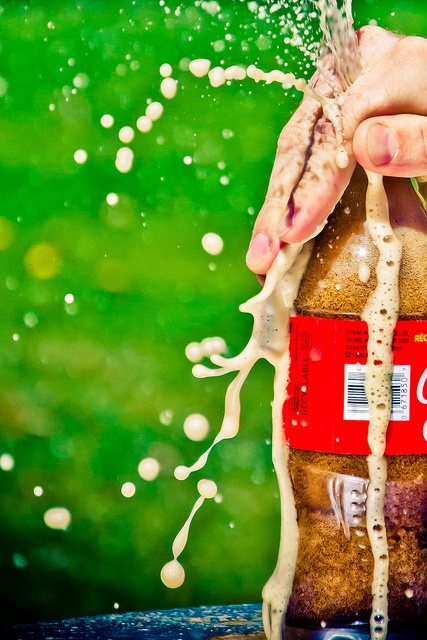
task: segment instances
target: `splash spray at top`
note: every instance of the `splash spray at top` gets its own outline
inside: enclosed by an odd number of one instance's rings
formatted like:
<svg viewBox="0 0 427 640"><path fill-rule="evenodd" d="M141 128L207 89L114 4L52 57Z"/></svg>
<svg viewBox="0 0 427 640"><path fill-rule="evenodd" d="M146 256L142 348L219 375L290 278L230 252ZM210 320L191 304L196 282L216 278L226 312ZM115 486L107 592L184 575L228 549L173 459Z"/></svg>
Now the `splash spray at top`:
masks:
<svg viewBox="0 0 427 640"><path fill-rule="evenodd" d="M361 72L361 66L357 38L353 28L352 5L351 0L344 0L343 6L339 9L337 0L311 0L319 11L319 22L323 37L323 41L319 51L319 60L322 60L327 53L331 53L334 57L337 75L341 85L341 90L345 91L357 78ZM327 78L332 86L336 90L332 78Z"/></svg>

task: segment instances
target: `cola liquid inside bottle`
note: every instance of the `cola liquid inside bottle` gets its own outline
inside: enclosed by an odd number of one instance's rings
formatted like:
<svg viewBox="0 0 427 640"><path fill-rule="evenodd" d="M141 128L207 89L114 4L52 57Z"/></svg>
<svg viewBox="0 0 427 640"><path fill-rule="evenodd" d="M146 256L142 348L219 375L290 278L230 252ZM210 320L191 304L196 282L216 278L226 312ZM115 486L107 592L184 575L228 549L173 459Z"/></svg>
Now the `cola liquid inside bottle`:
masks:
<svg viewBox="0 0 427 640"><path fill-rule="evenodd" d="M376 281L375 270L378 254L367 229L365 208L366 176L358 167L346 192L317 240L295 303L296 316L291 323L291 367L287 401L284 407L284 430L291 448L289 465L296 500L300 540L295 577L284 624L284 637L288 640L369 640L372 605L373 555L366 529L365 506L367 487L369 483L366 402L363 389L363 371L358 371L366 358L367 327L361 326L360 316ZM395 233L402 243L403 251L399 282L400 312L393 345L395 368L392 385L394 420L389 425L392 453L386 452L388 467L385 503L385 522L390 561L388 587L388 640L421 640L427 638L427 386L423 375L427 369L427 281L427 219L423 205L409 180L386 178L384 182L389 202L390 218Z"/></svg>

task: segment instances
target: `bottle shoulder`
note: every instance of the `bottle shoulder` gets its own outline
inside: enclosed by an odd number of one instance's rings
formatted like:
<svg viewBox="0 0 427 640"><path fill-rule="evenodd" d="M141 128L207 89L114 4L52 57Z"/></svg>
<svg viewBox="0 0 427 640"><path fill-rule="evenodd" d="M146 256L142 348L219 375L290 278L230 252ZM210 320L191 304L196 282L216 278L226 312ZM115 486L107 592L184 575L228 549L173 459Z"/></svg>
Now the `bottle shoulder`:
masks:
<svg viewBox="0 0 427 640"><path fill-rule="evenodd" d="M378 251L370 236L366 221L365 199L366 179L362 171L358 170L343 197L331 215L326 226L318 238L301 284L295 304L296 313L326 317L359 318L370 294L377 284L376 268L378 257ZM405 179L388 179L385 183L389 204L390 219L396 235L402 243L402 259L399 282L400 314L401 319L427 318L427 217L423 206L410 181Z"/></svg>

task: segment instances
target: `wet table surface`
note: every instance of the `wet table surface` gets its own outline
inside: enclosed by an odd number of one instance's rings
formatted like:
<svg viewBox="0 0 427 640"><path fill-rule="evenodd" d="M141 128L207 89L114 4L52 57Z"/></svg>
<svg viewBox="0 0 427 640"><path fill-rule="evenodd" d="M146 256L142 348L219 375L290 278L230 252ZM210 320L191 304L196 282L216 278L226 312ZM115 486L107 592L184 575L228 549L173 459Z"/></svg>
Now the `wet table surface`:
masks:
<svg viewBox="0 0 427 640"><path fill-rule="evenodd" d="M266 637L262 634L261 605L246 604L246 605L203 607L105 615L31 624L0 628L0 640L116 640L121 639L134 640L205 640L226 635L230 639L244 636L259 640Z"/></svg>

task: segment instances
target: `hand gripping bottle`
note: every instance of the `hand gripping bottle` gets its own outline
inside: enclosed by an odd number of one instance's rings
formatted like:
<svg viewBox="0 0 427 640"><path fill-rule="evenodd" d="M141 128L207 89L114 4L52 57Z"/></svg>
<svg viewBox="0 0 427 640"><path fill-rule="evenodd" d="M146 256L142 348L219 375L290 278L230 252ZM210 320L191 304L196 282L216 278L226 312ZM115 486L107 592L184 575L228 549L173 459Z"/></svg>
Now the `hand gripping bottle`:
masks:
<svg viewBox="0 0 427 640"><path fill-rule="evenodd" d="M300 287L290 328L291 360L287 397L283 410L285 438L290 448L289 466L296 501L300 539L295 576L284 624L284 637L288 640L369 640L371 632L373 555L366 527L366 499L369 480L367 457L370 452L367 440L369 412L364 386L368 331L367 325L360 317L369 295L376 285L375 269L378 253L367 228L365 210L366 177L358 167L346 192L318 238ZM384 182L393 230L402 243L402 261L399 279L400 311L393 338L392 405L386 445L387 475L384 510L389 557L388 584L388 640L422 640L427 638L427 220L424 207L410 180L386 178Z"/></svg>

